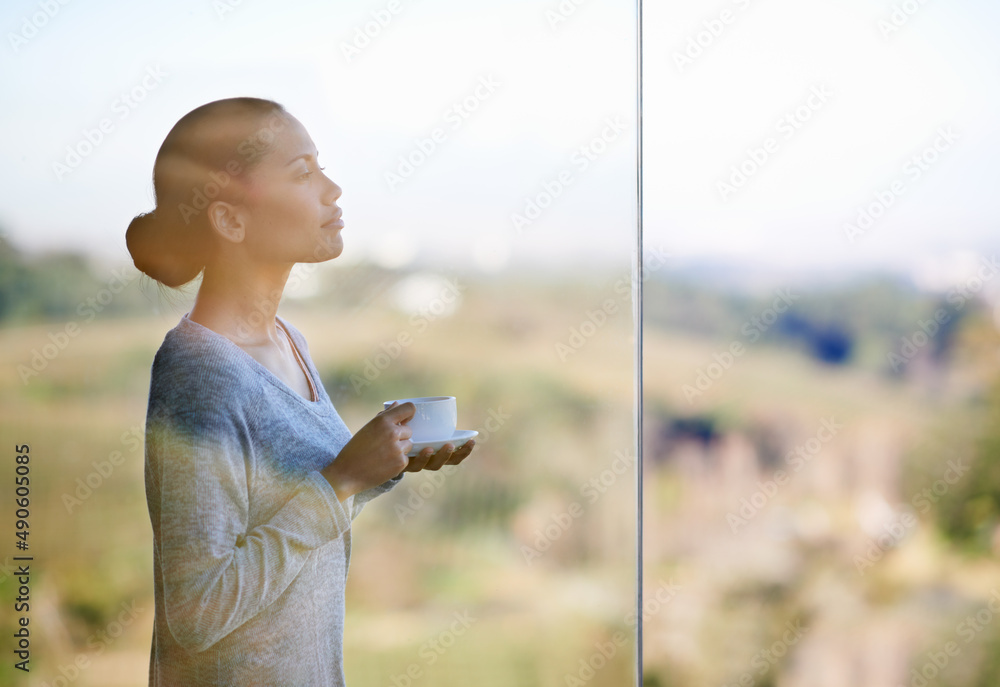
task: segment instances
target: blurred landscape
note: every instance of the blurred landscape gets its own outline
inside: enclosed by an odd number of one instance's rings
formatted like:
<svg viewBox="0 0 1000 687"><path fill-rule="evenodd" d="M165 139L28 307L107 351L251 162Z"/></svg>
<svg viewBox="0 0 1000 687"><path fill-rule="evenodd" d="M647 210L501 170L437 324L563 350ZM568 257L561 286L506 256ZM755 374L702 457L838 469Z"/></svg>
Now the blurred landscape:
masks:
<svg viewBox="0 0 1000 687"><path fill-rule="evenodd" d="M1000 345L994 313L996 286L990 261L966 254L956 261L942 255L942 262L963 263L963 269L939 271L936 280L872 275L819 285L803 284L719 292L700 284L652 283L646 291L644 519L645 596L652 599L664 579L679 589L668 604L650 609L644 633L645 683L650 686L865 687L1000 685L1000 622L991 622L1000 609L996 555L1000 550L1000 400L997 372Z"/></svg>
<svg viewBox="0 0 1000 687"><path fill-rule="evenodd" d="M1000 424L998 206L1000 5L989 0L671 3L461 1L77 3L43 1L2 5L10 49L3 54L3 164L0 178L0 435L6 447L0 490L0 687L126 687L146 684L152 623L152 540L143 485L143 433L150 366L163 337L190 307L197 284L173 293L137 275L121 237L130 218L156 204L149 174L167 131L190 109L224 96L257 95L280 101L305 125L344 196L348 247L333 263L295 270L279 312L305 334L324 384L351 430L357 430L392 397L446 393L458 396L460 427L479 430L478 449L458 470L409 475L397 489L369 504L356 520L344 642L351 687L630 687L636 684L637 626L643 624L644 687L993 687L1000 685ZM31 674L13 669L16 534L12 447L31 446ZM643 418L635 410L631 251L638 218L646 241ZM643 542L637 541L637 477L643 477ZM644 427L644 472L636 473L636 424ZM645 586L635 589L640 544Z"/></svg>
<svg viewBox="0 0 1000 687"><path fill-rule="evenodd" d="M476 452L459 468L408 475L394 491L368 504L354 525L345 635L345 669L352 685L564 685L567 676L599 666L587 684L610 686L634 682L635 539L635 469L630 295L615 294L622 308L590 342L563 363L554 344L580 323L600 289L565 283L474 281L466 276L332 264L326 270L293 274L298 298L283 303L279 311L304 333L325 386L349 428L356 431L391 398L446 393L459 397L459 428L479 430ZM3 441L32 445L32 674L20 683L9 660L0 663L0 684L53 685L73 674L72 685L145 685L152 626L152 535L145 503L141 441L152 359L165 334L187 310L193 293L168 292L129 269L94 266L74 255L23 256L8 245L3 249L0 350L6 372L0 390ZM0 604L9 609L17 590L9 567L0 571ZM606 470L614 479L589 498L580 487ZM0 633L11 638L15 614L0 615ZM626 456L628 469L620 475L607 470L618 454ZM5 477L0 488L2 503L11 503L13 482ZM17 552L9 540L0 552L8 567ZM12 512L4 507L2 531L13 532ZM90 298L107 301L90 322ZM126 285L111 297L100 297L120 281ZM68 323L80 326L77 334L66 334Z"/></svg>
<svg viewBox="0 0 1000 687"><path fill-rule="evenodd" d="M888 273L781 284L721 279L711 272L648 265L644 307L644 683L649 686L895 687L899 685L973 687L1000 684L1000 622L993 623L1000 545L1000 385L992 274L941 281L934 289ZM395 491L370 503L355 524L345 635L346 668L350 685L624 686L634 683L635 490L633 440L633 326L629 271L477 274L334 263L294 273L281 313L302 331L334 403L354 431L392 397L440 393L458 396L460 426L481 432L476 453L457 470L409 475ZM26 256L6 242L0 245L0 354L7 372L0 384L4 444L32 445L32 676L21 684L9 661L0 664L2 684L145 685L152 622L151 535L143 488L141 434L152 358L164 335L188 308L194 291L166 292L128 268L95 265L73 254ZM0 549L0 602L8 609L16 593L9 570L13 541ZM0 631L11 637L13 615L2 615ZM11 509L3 509L2 531L13 532ZM13 487L5 477L0 496L10 504Z"/></svg>

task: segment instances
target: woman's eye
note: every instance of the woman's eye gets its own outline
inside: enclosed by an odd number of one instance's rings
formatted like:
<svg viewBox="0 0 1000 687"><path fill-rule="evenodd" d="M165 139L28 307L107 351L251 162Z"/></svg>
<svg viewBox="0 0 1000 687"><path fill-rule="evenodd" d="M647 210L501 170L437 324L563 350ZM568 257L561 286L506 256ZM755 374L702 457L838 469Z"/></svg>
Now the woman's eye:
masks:
<svg viewBox="0 0 1000 687"><path fill-rule="evenodd" d="M297 179L306 179L310 177L313 173L313 172L314 171L310 170L300 174ZM325 167L318 167L318 170L322 171L325 170Z"/></svg>

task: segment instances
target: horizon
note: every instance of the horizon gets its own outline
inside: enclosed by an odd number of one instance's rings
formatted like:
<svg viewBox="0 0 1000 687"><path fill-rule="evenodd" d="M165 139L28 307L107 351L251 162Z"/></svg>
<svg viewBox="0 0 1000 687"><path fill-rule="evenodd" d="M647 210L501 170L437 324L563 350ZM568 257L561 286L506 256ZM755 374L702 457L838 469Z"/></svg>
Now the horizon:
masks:
<svg viewBox="0 0 1000 687"><path fill-rule="evenodd" d="M0 225L25 250L75 247L102 260L127 259L123 234L129 220L152 204L150 178L155 151L174 121L197 104L236 94L264 95L282 102L308 127L334 180L344 187L346 252L384 264L469 264L482 271L628 262L635 239L636 85L634 8L594 0L554 19L553 6L524 1L492 6L492 15L451 0L408 5L372 24L379 8L361 2L322 8L295 2L277 12L242 4L220 14L210 3L187 0L170 8L113 7L108 3L63 6L28 39L14 40L32 15L9 5L0 11L0 25L8 28L0 83L20 106L0 113L5 130L25 132L0 143L11 164L1 169ZM950 252L1000 250L995 230L1000 211L990 199L999 182L1000 100L989 65L1000 62L989 28L1000 24L1000 9L980 0L923 6L891 26L892 8L853 0L832 7L781 0L763 6L739 0L716 13L693 3L645 9L644 234L647 247L663 247L685 261L712 261L771 270L776 274L876 271L914 273ZM88 75L83 80L64 68L70 61ZM135 57L127 65L117 58L126 48Z"/></svg>

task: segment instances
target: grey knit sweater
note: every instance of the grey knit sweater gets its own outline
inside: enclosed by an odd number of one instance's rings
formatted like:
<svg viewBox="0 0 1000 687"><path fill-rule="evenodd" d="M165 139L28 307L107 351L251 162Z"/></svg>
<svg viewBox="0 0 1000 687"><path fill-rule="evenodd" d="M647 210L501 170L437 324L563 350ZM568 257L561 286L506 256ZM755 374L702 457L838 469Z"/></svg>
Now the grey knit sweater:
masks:
<svg viewBox="0 0 1000 687"><path fill-rule="evenodd" d="M342 650L345 587L351 551L350 524L368 500L394 487L403 475L340 502L333 489L319 471L333 460L351 436L322 385L302 334L280 317L305 362L319 397L314 403L302 397L229 339L185 317L167 334L153 361L146 428L145 485L153 536L155 615L148 684L157 687L191 687L203 685L322 687L344 685Z"/></svg>

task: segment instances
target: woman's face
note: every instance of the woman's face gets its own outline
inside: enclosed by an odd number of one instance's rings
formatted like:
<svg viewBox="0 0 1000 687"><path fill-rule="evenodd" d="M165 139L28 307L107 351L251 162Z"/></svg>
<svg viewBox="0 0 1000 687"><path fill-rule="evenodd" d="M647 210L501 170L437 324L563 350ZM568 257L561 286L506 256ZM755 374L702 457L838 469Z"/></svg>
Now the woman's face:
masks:
<svg viewBox="0 0 1000 687"><path fill-rule="evenodd" d="M319 169L316 147L303 126L295 118L286 115L280 119L284 125L276 133L273 147L249 173L244 186L245 194L240 208L246 227L243 247L260 261L290 263L301 262L321 262L339 256L343 249L341 210L336 203L343 190Z"/></svg>

